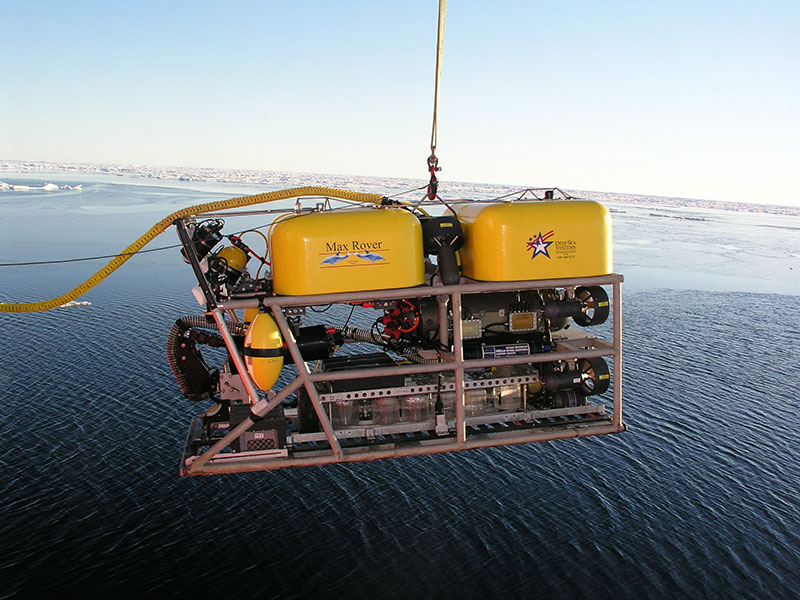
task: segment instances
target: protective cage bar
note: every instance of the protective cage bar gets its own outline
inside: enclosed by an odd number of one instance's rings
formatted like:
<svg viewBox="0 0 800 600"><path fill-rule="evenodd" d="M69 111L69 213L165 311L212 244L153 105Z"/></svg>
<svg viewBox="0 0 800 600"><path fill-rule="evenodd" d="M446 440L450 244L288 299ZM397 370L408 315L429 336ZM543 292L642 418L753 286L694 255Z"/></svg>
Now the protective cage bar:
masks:
<svg viewBox="0 0 800 600"><path fill-rule="evenodd" d="M251 400L251 413L258 418L266 415L301 387L305 388L323 431L318 434L287 435L287 448L277 451L222 452L255 422L247 417L198 456L192 445L202 429L202 417L194 418L190 426L180 468L181 475L192 476L255 471L431 454L526 443L618 433L626 430L622 415L622 274L595 277L505 282L477 282L463 279L458 285L411 288L302 296L277 296L220 302L209 311L216 321L232 360L238 369ZM492 359L464 359L461 319L453 318L452 355L444 355L445 362L401 365L329 372L311 373L302 357L283 311L291 306L308 306L431 297L449 301L453 315L461 315L461 297L467 294L591 286L612 285L611 309L613 328L612 344L582 332L556 341L555 351ZM604 404L504 413L469 418L465 417L465 389L471 384L465 380L465 371L490 366L530 364L610 355L613 360L611 387L613 398L612 415L607 415ZM455 419L445 423L444 418L417 424L414 432L393 426L370 426L335 431L315 384L321 382L440 372L452 372L455 385ZM260 305L271 309L298 372L297 377L275 394L260 398L224 320L224 314L235 309L254 308Z"/></svg>

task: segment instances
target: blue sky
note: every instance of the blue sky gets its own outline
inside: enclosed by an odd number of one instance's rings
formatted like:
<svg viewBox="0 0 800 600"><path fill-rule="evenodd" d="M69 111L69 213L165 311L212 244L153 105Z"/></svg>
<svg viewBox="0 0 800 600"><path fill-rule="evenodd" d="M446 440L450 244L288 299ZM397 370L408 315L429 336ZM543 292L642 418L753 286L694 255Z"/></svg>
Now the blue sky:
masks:
<svg viewBox="0 0 800 600"><path fill-rule="evenodd" d="M436 1L379 2L31 2L0 0L0 159L238 168L423 178L430 137L437 7ZM800 182L795 174L800 157L800 1L556 2L488 2L451 0L448 4L440 104L438 151L442 180L468 181L800 205Z"/></svg>

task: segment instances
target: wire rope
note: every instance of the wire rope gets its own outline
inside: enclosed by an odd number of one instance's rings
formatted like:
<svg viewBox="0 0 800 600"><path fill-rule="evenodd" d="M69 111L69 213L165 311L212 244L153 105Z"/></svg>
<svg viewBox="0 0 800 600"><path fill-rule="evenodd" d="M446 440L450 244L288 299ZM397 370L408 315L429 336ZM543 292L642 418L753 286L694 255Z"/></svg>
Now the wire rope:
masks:
<svg viewBox="0 0 800 600"><path fill-rule="evenodd" d="M435 73L434 100L431 139L431 155L428 160L430 166L432 166L439 162L435 154L437 145L437 127L439 92L439 87L441 76L441 61L443 50L445 24L446 0L439 0L438 26L437 37L436 62Z"/></svg>
<svg viewBox="0 0 800 600"><path fill-rule="evenodd" d="M34 266L58 264L98 260L114 258L125 255L125 253L103 255L84 257L39 261L34 261L14 263L0 263L0 267ZM137 253L149 253L178 248L181 247L181 244L174 244L163 247L141 250Z"/></svg>

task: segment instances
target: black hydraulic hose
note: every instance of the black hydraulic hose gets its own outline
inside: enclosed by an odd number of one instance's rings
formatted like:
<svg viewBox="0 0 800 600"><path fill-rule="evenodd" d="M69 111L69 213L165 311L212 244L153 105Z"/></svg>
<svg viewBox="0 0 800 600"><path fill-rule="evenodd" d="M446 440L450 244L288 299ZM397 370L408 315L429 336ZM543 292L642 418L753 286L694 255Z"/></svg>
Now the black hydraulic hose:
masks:
<svg viewBox="0 0 800 600"><path fill-rule="evenodd" d="M214 373L209 369L194 341L187 340L186 334L193 330L219 330L215 321L208 322L205 317L197 315L191 315L178 318L167 335L166 348L167 361L185 397L194 401L210 398L213 392ZM243 335L245 331L245 324L226 321L226 325L233 334ZM216 334L205 334L209 341L214 341L214 345L223 346L222 338Z"/></svg>

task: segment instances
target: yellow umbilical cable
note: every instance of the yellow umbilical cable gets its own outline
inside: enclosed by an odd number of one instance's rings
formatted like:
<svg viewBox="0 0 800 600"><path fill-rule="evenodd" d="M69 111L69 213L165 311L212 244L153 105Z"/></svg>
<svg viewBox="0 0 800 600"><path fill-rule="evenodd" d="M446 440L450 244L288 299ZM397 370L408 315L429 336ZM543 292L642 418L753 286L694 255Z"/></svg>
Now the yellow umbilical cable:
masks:
<svg viewBox="0 0 800 600"><path fill-rule="evenodd" d="M56 308L84 294L106 278L153 239L172 225L175 220L200 214L305 196L321 196L353 201L378 204L382 202L383 196L379 194L364 193L319 186L307 186L206 203L188 207L171 214L160 221L85 282L59 297L44 301L27 303L0 303L0 312L19 313L44 311Z"/></svg>

